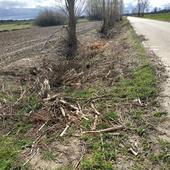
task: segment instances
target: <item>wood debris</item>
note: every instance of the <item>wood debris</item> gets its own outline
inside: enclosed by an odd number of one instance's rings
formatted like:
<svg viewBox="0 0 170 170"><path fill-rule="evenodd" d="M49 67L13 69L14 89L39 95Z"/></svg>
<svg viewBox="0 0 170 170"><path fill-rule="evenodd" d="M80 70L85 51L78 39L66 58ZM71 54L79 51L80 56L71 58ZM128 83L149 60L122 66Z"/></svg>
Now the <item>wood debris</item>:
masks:
<svg viewBox="0 0 170 170"><path fill-rule="evenodd" d="M95 117L92 129L90 130L96 130L98 119L98 115L95 115Z"/></svg>
<svg viewBox="0 0 170 170"><path fill-rule="evenodd" d="M64 135L70 126L68 123L63 131L60 135L60 137L64 136Z"/></svg>
<svg viewBox="0 0 170 170"><path fill-rule="evenodd" d="M95 114L100 115L101 115L99 111L98 111L93 103L92 102L91 106L95 113Z"/></svg>
<svg viewBox="0 0 170 170"><path fill-rule="evenodd" d="M118 127L113 127L99 130L91 131L86 131L82 132L82 134L95 133L100 133L111 132L124 129L124 126L116 126Z"/></svg>

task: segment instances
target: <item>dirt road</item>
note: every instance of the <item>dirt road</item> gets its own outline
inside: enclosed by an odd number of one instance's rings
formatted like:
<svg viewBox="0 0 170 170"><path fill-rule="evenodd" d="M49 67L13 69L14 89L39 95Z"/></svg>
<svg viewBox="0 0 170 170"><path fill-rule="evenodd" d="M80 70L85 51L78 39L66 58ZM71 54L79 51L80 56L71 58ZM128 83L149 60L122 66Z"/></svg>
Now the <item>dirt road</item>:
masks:
<svg viewBox="0 0 170 170"><path fill-rule="evenodd" d="M138 35L144 35L144 37L148 40L143 42L144 46L154 52L160 59L165 66L167 71L168 77L167 81L163 83L163 89L164 89L162 93L163 99L162 105L166 110L168 113L168 115L166 119L160 126L160 130L166 135L161 136L169 141L170 141L170 23L166 22L151 20L147 19L143 19L134 17L128 17L129 20L136 31Z"/></svg>
<svg viewBox="0 0 170 170"><path fill-rule="evenodd" d="M63 36L62 35L63 30L63 26L55 26L53 27L48 27L44 28L34 27L30 29L19 30L15 31L7 32L1 32L0 35L0 67L4 65L4 63L9 63L24 58L28 58L33 57L41 52L41 50L44 44L49 38L51 35L55 34ZM88 22L83 23L79 23L77 26L77 30L78 34L82 34L86 32L96 28L99 23L95 22ZM52 38L57 40L58 36L53 36Z"/></svg>

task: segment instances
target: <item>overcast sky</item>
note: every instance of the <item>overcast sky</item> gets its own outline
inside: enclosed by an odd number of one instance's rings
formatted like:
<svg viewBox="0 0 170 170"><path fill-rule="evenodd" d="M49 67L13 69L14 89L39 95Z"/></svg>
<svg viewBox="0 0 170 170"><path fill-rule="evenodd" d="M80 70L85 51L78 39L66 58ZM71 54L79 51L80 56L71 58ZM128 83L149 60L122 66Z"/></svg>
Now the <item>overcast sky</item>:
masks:
<svg viewBox="0 0 170 170"><path fill-rule="evenodd" d="M29 8L34 8L39 6L44 7L54 7L56 3L56 1L61 1L59 0L0 0L0 8L20 8L24 7ZM167 3L170 3L170 0L150 0L150 4L153 6L157 6L158 7L163 5ZM130 3L135 3L135 0L124 0L125 4Z"/></svg>

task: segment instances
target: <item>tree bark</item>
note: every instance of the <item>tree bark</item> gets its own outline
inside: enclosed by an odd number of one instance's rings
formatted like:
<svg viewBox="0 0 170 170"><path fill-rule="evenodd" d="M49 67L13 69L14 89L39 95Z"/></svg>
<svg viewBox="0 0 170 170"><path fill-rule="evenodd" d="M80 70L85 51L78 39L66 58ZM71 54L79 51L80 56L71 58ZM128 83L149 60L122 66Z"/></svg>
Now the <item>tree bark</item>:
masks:
<svg viewBox="0 0 170 170"><path fill-rule="evenodd" d="M108 27L107 29L108 26L107 23L106 7L105 0L103 0L103 23L101 31L103 34L107 34Z"/></svg>
<svg viewBox="0 0 170 170"><path fill-rule="evenodd" d="M68 55L70 56L74 56L76 52L77 48L77 44L76 29L76 23L75 8L75 0L67 0L66 5L68 12L68 16L69 14L68 19L68 49L69 47L68 51Z"/></svg>

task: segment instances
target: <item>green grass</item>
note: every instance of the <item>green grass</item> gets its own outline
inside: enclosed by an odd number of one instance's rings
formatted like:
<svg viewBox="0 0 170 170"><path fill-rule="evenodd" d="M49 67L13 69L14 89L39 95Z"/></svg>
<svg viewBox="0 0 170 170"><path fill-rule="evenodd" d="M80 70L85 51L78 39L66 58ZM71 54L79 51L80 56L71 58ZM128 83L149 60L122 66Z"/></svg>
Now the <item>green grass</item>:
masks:
<svg viewBox="0 0 170 170"><path fill-rule="evenodd" d="M13 168L14 168L14 164L17 159L18 155L21 151L24 146L28 145L29 142L26 140L19 140L13 137L2 137L1 135L0 140L0 170L7 170Z"/></svg>
<svg viewBox="0 0 170 170"><path fill-rule="evenodd" d="M134 30L130 29L129 32L129 36L128 36L130 44L134 47L137 53L138 59L140 62L140 64L134 69L129 73L129 78L125 78L122 76L118 79L120 79L118 85L112 87L112 93L116 96L121 98L134 99L148 100L151 99L156 96L157 92L156 83L155 71L151 64L149 62L146 55L145 51L138 38Z"/></svg>
<svg viewBox="0 0 170 170"><path fill-rule="evenodd" d="M137 99L141 99L141 101L145 102L154 100L157 94L155 71L151 64L150 64L145 51L138 37L132 28L129 27L128 36L127 42L131 44L135 51L139 61L139 64L128 73L128 76L120 76L119 82L110 88L109 93L113 95L112 100L109 104L110 106L108 113L105 107L110 102L106 100L95 103L98 110L102 110L105 114L103 114L101 118L98 122L97 129L107 128L111 126L109 122L115 123L120 117L119 113L114 111L114 104L119 103L123 98L125 101ZM86 170L96 170L100 169L103 170L108 169L113 169L115 163L120 155L124 155L128 159L133 159L134 162L133 169L146 169L141 164L145 156L141 154L141 155L135 158L129 152L129 147L128 142L125 147L119 147L128 141L128 133L122 133L118 136L114 136L110 134L106 134L84 135L82 139L86 142L87 152L84 158L81 162L81 169ZM133 134L134 133L139 136L140 139L145 138L147 134L147 127L146 123L144 119L144 114L142 108L135 107L126 117L126 122L128 128L134 128ZM87 130L91 129L92 121L83 121L82 126ZM164 161L167 162L169 158L166 153ZM160 159L164 159L160 155ZM152 152L149 150L150 154Z"/></svg>
<svg viewBox="0 0 170 170"><path fill-rule="evenodd" d="M41 107L42 106L41 103L36 96L32 95L34 96L29 96L21 103L20 104L17 109L18 109L17 114L21 115L23 114L30 113L28 112L39 110Z"/></svg>
<svg viewBox="0 0 170 170"><path fill-rule="evenodd" d="M170 166L169 162L170 164L170 143L169 143L165 141L161 140L159 141L160 147L160 148L159 152L151 154L150 157L150 158L153 162L155 164L159 164L165 166L163 167L168 167Z"/></svg>
<svg viewBox="0 0 170 170"><path fill-rule="evenodd" d="M5 23L0 23L0 32L6 31L10 31L24 29L31 28L32 26L32 21L17 21L15 22L11 22L7 23L9 22Z"/></svg>
<svg viewBox="0 0 170 170"><path fill-rule="evenodd" d="M112 163L116 158L116 150L118 146L119 142L119 138L116 138L111 135L107 134L100 135L92 136L91 137L87 136L84 136L84 140L85 140L89 150L91 150L90 154L87 154L81 162L81 169L86 170L99 170L99 169L103 170L107 169L108 170L113 170ZM112 139L111 142L107 138Z"/></svg>
<svg viewBox="0 0 170 170"><path fill-rule="evenodd" d="M144 18L152 19L164 21L170 21L170 13L161 13L159 14L145 14Z"/></svg>
<svg viewBox="0 0 170 170"><path fill-rule="evenodd" d="M43 154L43 159L49 161L55 161L56 157L57 156L53 155L53 152L48 151L44 151Z"/></svg>

